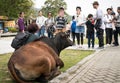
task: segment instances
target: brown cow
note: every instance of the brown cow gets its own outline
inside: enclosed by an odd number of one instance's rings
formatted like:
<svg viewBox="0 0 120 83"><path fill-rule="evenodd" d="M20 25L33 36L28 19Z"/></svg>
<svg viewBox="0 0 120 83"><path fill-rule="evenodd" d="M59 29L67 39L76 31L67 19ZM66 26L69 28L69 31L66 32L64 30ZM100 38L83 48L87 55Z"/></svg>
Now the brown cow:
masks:
<svg viewBox="0 0 120 83"><path fill-rule="evenodd" d="M47 83L48 80L57 72L57 68L60 67L60 68L64 66L64 64L60 58L59 57L61 51L65 48L69 46L73 45L73 44L68 37L69 36L65 33L61 32L56 35L55 38L51 39L46 37L41 37L40 39L36 40L33 42L26 44L28 45L23 46L19 49L14 52L10 59L8 63L8 69L12 77L16 82L21 83L31 83L36 81L40 82Z"/></svg>

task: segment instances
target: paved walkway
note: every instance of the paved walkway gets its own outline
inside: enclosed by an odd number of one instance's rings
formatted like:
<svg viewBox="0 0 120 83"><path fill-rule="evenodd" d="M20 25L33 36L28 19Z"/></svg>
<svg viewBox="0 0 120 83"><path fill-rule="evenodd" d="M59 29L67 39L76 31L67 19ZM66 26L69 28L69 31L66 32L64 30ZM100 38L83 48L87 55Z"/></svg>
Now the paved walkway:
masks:
<svg viewBox="0 0 120 83"><path fill-rule="evenodd" d="M76 65L71 68L64 73L53 79L50 83L120 83L120 47L110 47L108 48L107 48L99 52L95 53L93 57L84 64L82 66L80 61L77 65Z"/></svg>
<svg viewBox="0 0 120 83"><path fill-rule="evenodd" d="M3 33L1 34L0 32L0 38L3 37L15 36L17 33L13 33L7 32L8 33Z"/></svg>
<svg viewBox="0 0 120 83"><path fill-rule="evenodd" d="M1 38L0 41L0 54L9 53L14 51L14 50L11 46L11 44L13 37L9 37L5 38Z"/></svg>
<svg viewBox="0 0 120 83"><path fill-rule="evenodd" d="M0 39L0 54L9 53L14 51L15 50L11 47L11 43L14 37L3 37L1 38ZM69 47L66 49L70 49L83 50L97 50L95 49L99 46L97 45L96 44L94 49L88 49L88 48L87 44L86 44L81 47L83 48L79 48L76 46Z"/></svg>

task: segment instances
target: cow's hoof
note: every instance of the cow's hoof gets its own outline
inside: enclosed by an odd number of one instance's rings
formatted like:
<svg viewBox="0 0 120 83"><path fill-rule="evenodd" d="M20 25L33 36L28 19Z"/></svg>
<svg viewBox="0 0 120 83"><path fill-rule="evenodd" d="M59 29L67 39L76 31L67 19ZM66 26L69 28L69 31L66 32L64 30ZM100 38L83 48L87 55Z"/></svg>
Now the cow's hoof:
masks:
<svg viewBox="0 0 120 83"><path fill-rule="evenodd" d="M59 58L57 61L57 65L55 66L58 66L60 68L64 67L64 62Z"/></svg>
<svg viewBox="0 0 120 83"><path fill-rule="evenodd" d="M61 72L58 68L52 75L51 73L51 77L50 75L49 80L51 80L62 73Z"/></svg>
<svg viewBox="0 0 120 83"><path fill-rule="evenodd" d="M48 80L44 77L46 76L41 75L43 76L41 76L35 80L38 82L43 83L48 83Z"/></svg>
<svg viewBox="0 0 120 83"><path fill-rule="evenodd" d="M55 77L61 74L61 71L59 70L55 72L57 73L54 74L54 78Z"/></svg>

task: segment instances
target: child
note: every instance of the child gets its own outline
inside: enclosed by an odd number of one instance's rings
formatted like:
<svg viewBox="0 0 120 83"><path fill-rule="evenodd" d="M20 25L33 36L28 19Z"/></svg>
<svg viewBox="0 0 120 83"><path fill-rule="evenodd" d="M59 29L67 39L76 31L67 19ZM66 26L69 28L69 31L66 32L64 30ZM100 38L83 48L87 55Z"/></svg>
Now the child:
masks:
<svg viewBox="0 0 120 83"><path fill-rule="evenodd" d="M64 14L64 8L61 7L59 10L58 15L55 21L56 21L56 33L63 32L65 31L65 28L67 20L65 19Z"/></svg>
<svg viewBox="0 0 120 83"><path fill-rule="evenodd" d="M90 14L88 16L88 21L86 23L87 28L87 32L88 44L88 48L90 48L91 42L92 39L92 48L94 48L94 23L93 16L94 15Z"/></svg>

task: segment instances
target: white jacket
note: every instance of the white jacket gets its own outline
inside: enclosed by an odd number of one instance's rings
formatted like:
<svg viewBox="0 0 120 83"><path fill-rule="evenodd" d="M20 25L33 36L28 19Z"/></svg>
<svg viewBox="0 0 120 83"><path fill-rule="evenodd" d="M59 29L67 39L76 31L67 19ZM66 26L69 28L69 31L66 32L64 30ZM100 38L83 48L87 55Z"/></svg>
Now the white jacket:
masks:
<svg viewBox="0 0 120 83"><path fill-rule="evenodd" d="M101 19L102 20L102 24L100 28L104 30L105 28L104 19L104 15L102 10L98 8L96 11L96 15L94 17L95 21L97 19Z"/></svg>
<svg viewBox="0 0 120 83"><path fill-rule="evenodd" d="M113 18L113 16L109 14L106 14L104 18L105 26L106 28L113 28L112 23L111 22ZM110 20L111 20L111 21Z"/></svg>
<svg viewBox="0 0 120 83"><path fill-rule="evenodd" d="M78 15L75 16L76 23L77 22L76 26L84 26L86 21L86 20L85 16L81 13L78 17Z"/></svg>
<svg viewBox="0 0 120 83"><path fill-rule="evenodd" d="M36 24L37 24L40 29L41 27L41 26L45 25L46 18L43 16L38 16L36 20Z"/></svg>

